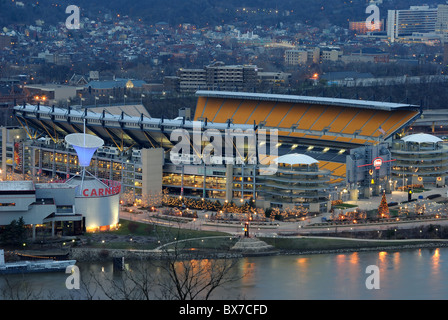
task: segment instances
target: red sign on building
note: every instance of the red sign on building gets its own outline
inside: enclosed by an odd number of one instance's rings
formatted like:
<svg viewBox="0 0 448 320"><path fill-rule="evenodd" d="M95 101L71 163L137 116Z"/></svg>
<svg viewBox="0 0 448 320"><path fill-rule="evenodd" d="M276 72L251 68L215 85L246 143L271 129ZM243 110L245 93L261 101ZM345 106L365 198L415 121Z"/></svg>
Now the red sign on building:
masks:
<svg viewBox="0 0 448 320"><path fill-rule="evenodd" d="M358 166L359 167L370 166L374 166L375 170L379 170L381 167L383 163L385 163L395 161L395 159L390 160L386 160L386 162L382 157L378 157L374 159L373 159L372 163Z"/></svg>

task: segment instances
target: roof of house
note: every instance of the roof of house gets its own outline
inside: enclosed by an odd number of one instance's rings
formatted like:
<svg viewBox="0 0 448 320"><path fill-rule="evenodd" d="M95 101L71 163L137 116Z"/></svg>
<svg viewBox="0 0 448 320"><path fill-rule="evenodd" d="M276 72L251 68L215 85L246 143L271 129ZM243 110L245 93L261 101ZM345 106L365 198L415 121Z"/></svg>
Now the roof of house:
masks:
<svg viewBox="0 0 448 320"><path fill-rule="evenodd" d="M129 81L133 83L133 87L140 87L145 84L146 84L146 82L142 80L126 79L117 79L113 80L99 80L91 81L84 86L87 88L91 87L93 89L105 89L122 88L126 87L126 85Z"/></svg>

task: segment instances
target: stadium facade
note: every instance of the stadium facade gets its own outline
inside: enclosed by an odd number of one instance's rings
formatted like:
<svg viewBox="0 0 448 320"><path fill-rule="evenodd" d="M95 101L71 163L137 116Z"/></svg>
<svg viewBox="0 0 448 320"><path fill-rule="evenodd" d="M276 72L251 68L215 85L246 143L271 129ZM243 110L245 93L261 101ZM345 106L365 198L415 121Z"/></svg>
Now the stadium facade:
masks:
<svg viewBox="0 0 448 320"><path fill-rule="evenodd" d="M11 174L33 179L66 179L80 171L75 152L62 138L68 134L86 131L103 139L105 143L94 155L88 170L100 178L121 182L122 192L137 197L157 197L164 193L180 197L191 197L239 203L254 201L258 207L304 208L313 212L329 211L330 201L348 194L354 199L378 194L382 190L391 191L393 159L389 148L394 138L404 134L404 129L421 116L421 109L416 105L347 99L218 91L197 91L197 103L193 118L155 119L146 114L132 115L123 107L120 113L110 113L106 107L101 111L87 107L66 109L46 106L26 105L14 107L14 113L21 128L2 128L2 175L4 180ZM229 132L253 132L256 136L263 132L267 138L254 144L244 136L245 154L241 155L235 145L228 154L228 142L221 145L223 157L212 157L213 161L205 161L204 152L211 141L205 138L206 132L214 132L224 136ZM179 140L172 136L180 131L192 138L189 154L173 154ZM303 163L284 163L277 161L287 155L296 155L295 159L308 160ZM273 164L277 167L271 174L266 174L265 169ZM194 134L199 130L201 139L194 144ZM249 155L251 147L255 151L256 161Z"/></svg>
<svg viewBox="0 0 448 320"><path fill-rule="evenodd" d="M426 186L430 185L440 187L446 185L446 177L448 170L448 149L443 143L442 139L433 135L422 133L406 135L401 139L394 141L391 147L391 151L393 156L396 160L392 169L392 173L397 184L404 187L408 185L421 185Z"/></svg>

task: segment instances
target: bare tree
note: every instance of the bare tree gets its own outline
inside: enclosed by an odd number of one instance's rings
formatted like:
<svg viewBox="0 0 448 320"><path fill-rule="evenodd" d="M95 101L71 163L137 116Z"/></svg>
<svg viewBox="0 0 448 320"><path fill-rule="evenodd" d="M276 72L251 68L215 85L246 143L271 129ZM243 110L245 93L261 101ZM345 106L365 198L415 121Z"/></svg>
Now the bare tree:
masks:
<svg viewBox="0 0 448 320"><path fill-rule="evenodd" d="M227 253L212 259L203 259L190 253L184 254L176 248L171 251L167 252L161 264L161 268L164 272L160 276L159 281L160 291L162 295L161 299L188 300L208 300L219 286L221 287L228 283L235 282L241 278L235 270L237 265L238 259L232 255Z"/></svg>
<svg viewBox="0 0 448 320"><path fill-rule="evenodd" d="M107 275L103 273L97 273L91 272L87 282L84 282L82 286L84 291L89 294L88 297L92 298L96 297L101 299L120 300L149 300L154 299L154 284L155 278L150 269L137 262L134 264L133 268Z"/></svg>
<svg viewBox="0 0 448 320"><path fill-rule="evenodd" d="M11 280L8 276L2 276L0 279L0 300L34 300L42 298L42 291L37 291L32 288L30 284L22 279L15 279Z"/></svg>
<svg viewBox="0 0 448 320"><path fill-rule="evenodd" d="M191 250L185 241L179 241L179 232L175 234L165 235L166 239L177 239L170 244L165 244L159 253L161 259L149 259L133 260L124 270L112 273L92 272L83 280L81 286L88 299L96 298L115 300L149 300L153 299L166 300L205 300L210 299L217 289L229 283L237 281L242 278L237 269L238 261L238 256L226 250L222 250L209 252L205 255L198 250Z"/></svg>

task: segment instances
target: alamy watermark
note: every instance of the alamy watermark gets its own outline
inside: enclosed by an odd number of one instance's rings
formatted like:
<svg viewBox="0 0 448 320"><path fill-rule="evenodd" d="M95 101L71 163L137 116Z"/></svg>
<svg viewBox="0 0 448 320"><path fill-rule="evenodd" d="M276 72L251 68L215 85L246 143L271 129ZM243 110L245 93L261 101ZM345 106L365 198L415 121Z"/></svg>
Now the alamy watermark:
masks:
<svg viewBox="0 0 448 320"><path fill-rule="evenodd" d="M68 267L67 265L65 272L66 274L70 274L67 278L65 284L67 289L70 290L76 289L80 289L80 272L79 268L75 265L69 265Z"/></svg>
<svg viewBox="0 0 448 320"><path fill-rule="evenodd" d="M217 165L221 164L246 165L259 165L261 175L271 175L277 172L278 164L275 160L278 156L278 129L272 129L268 130L264 129L253 130L255 129L234 129L228 128L222 131L215 129L208 129L202 132L200 123L194 123L192 133L185 129L180 128L173 130L170 136L170 141L177 142L170 152L170 159L172 163L177 165L184 164L194 164Z"/></svg>
<svg viewBox="0 0 448 320"><path fill-rule="evenodd" d="M380 271L378 266L374 265L368 265L366 269L366 274L370 274L366 279L365 284L367 289L371 290L374 289L380 289Z"/></svg>
<svg viewBox="0 0 448 320"><path fill-rule="evenodd" d="M370 14L367 18L365 22L366 26L366 29L370 31L376 31L380 29L380 11L378 6L373 4L367 7L365 12L366 14Z"/></svg>
<svg viewBox="0 0 448 320"><path fill-rule="evenodd" d="M70 30L75 30L80 29L80 9L78 6L74 5L69 5L66 9L65 13L70 14L67 18L65 22L66 28Z"/></svg>

